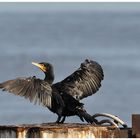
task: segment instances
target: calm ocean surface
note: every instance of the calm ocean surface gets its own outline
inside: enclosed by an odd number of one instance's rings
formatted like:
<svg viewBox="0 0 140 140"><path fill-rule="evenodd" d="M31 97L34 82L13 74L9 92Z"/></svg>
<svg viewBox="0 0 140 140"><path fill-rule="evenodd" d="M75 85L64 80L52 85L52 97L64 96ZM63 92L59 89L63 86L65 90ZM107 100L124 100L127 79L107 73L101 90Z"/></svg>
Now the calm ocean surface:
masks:
<svg viewBox="0 0 140 140"><path fill-rule="evenodd" d="M35 11L30 12L28 11L4 12L0 12L0 82L18 77L26 77L36 75L37 77L44 78L42 72L31 64L32 61L38 62L45 61L52 63L55 69L55 82L58 82L76 70L84 59L89 58L95 60L101 64L104 70L105 77L99 92L81 101L86 104L85 105L86 110L91 114L100 113L110 113L118 116L130 126L131 126L131 114L136 113L140 113L140 34L140 10L129 10L120 11L114 10L110 11L98 10L83 10L74 11L65 9L64 11L54 11L46 10L41 12ZM4 92L0 91L0 125L5 124L41 123L56 121L56 115L50 112L49 110L38 105L34 105L23 98ZM65 122L81 122L77 116L67 118Z"/></svg>

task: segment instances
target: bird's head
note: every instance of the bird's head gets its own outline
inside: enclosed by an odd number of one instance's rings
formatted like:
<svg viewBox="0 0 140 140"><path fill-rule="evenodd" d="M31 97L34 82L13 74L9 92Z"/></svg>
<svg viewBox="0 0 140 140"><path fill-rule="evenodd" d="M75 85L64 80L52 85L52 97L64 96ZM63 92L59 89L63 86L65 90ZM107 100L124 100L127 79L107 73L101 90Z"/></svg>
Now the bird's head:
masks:
<svg viewBox="0 0 140 140"><path fill-rule="evenodd" d="M51 64L49 63L43 62L37 63L33 62L31 63L41 69L44 73L46 73L52 70L53 68Z"/></svg>
<svg viewBox="0 0 140 140"><path fill-rule="evenodd" d="M38 63L32 62L32 64L36 66L42 70L44 72L45 76L45 80L49 82L50 83L52 83L54 79L54 75L53 66L49 63L44 62Z"/></svg>
<svg viewBox="0 0 140 140"><path fill-rule="evenodd" d="M43 62L39 63L32 62L32 64L38 67L39 68L45 73L49 70L50 64L48 63Z"/></svg>

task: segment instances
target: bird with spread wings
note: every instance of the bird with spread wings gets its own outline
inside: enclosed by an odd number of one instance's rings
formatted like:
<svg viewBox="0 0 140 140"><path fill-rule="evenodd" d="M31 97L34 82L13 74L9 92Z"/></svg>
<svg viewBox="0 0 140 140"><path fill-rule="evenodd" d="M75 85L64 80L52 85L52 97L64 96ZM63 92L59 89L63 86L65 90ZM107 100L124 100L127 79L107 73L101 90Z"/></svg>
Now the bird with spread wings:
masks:
<svg viewBox="0 0 140 140"><path fill-rule="evenodd" d="M53 84L54 78L54 72L52 64L44 62L38 63L32 62L32 64L38 67L44 72L45 76L44 80L34 77L36 76L25 78L18 78L0 83L0 87L3 91L7 91L16 95L21 96L27 99L31 102L37 103L46 107L52 112L57 114L58 116L56 123L62 123L64 122L66 117L69 116L77 115L82 121L86 120L86 122L90 123L94 123L94 120L91 115L88 114L84 108L84 104L80 102L80 100L97 92L101 86L101 81L103 80L104 76L103 70L101 66L97 62L90 60L86 59L75 72L60 82Z"/></svg>

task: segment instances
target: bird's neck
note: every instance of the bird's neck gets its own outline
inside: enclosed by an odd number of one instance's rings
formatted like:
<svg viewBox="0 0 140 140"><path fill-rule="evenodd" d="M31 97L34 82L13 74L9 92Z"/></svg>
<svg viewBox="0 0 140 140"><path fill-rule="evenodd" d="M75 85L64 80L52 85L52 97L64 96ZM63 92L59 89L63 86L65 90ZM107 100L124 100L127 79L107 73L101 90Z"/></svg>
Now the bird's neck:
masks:
<svg viewBox="0 0 140 140"><path fill-rule="evenodd" d="M44 80L50 84L52 84L54 80L54 73L52 69L51 71L50 71L46 73L45 74L45 79Z"/></svg>

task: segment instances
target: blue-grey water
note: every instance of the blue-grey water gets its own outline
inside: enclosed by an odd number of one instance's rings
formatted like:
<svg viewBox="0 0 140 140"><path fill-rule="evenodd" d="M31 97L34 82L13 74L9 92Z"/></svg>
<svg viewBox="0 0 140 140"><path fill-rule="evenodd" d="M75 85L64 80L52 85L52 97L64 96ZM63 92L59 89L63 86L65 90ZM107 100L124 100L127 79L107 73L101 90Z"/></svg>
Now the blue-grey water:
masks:
<svg viewBox="0 0 140 140"><path fill-rule="evenodd" d="M85 105L86 110L91 114L107 112L118 116L123 120L131 127L131 114L140 113L140 33L140 10L129 10L129 8L125 10L112 10L114 9L107 10L87 8L83 9L73 10L65 8L62 10L40 10L24 10L11 11L8 9L0 12L0 82L18 77L26 77L35 75L40 78L44 78L44 74L31 64L32 61L38 62L45 61L52 63L55 69L55 82L58 82L76 70L84 59L89 58L95 60L101 64L103 68L105 77L100 90L94 95L82 100ZM57 116L44 107L38 105L34 105L24 98L13 95L12 94L0 91L0 124L11 124L34 123L42 123L55 121ZM78 117L69 117L65 122L81 122Z"/></svg>

